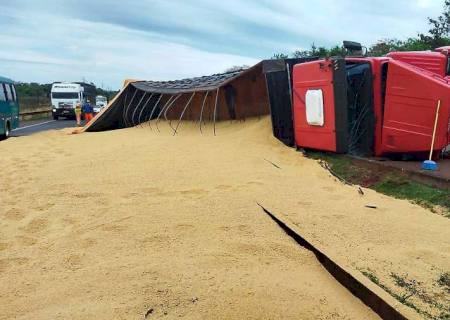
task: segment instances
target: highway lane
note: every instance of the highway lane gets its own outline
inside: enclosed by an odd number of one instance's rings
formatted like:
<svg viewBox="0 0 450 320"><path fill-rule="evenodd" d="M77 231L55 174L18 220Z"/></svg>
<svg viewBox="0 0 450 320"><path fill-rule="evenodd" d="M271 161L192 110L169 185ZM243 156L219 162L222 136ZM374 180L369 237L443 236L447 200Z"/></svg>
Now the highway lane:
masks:
<svg viewBox="0 0 450 320"><path fill-rule="evenodd" d="M63 119L59 120L47 119L39 119L41 120L21 121L19 128L12 130L11 135L12 137L16 137L25 136L44 131L57 129L61 129L69 127L76 127L76 120L69 120Z"/></svg>

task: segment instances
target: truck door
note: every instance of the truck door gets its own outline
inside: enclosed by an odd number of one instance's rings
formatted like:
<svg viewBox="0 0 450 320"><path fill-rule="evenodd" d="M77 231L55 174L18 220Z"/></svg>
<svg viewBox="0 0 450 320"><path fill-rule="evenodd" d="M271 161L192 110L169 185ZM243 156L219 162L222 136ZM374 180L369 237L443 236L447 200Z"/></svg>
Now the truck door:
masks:
<svg viewBox="0 0 450 320"><path fill-rule="evenodd" d="M19 123L19 103L17 93L14 85L13 84L9 84L11 92L12 97L11 112L11 129L14 129L18 127Z"/></svg>
<svg viewBox="0 0 450 320"><path fill-rule="evenodd" d="M6 102L7 108L4 113L5 119L7 121L12 122L12 113L14 104L13 97L10 84L6 83L3 84L3 88L6 98Z"/></svg>
<svg viewBox="0 0 450 320"><path fill-rule="evenodd" d="M348 152L348 127L347 104L347 91L345 59L331 59L329 60L322 60L296 65L293 72L293 97L294 105L293 109L294 125L294 133L296 146L307 148L343 153Z"/></svg>
<svg viewBox="0 0 450 320"><path fill-rule="evenodd" d="M6 98L6 94L3 87L3 85L0 81L0 135L3 135L4 133L6 117L6 113L8 109L7 101Z"/></svg>
<svg viewBox="0 0 450 320"><path fill-rule="evenodd" d="M449 118L450 85L444 79L424 70L400 61L390 60L388 66L382 133L382 149L383 153L396 152L427 152L430 148L438 101L441 100L441 105L435 141L435 150L442 150L447 144L447 137Z"/></svg>

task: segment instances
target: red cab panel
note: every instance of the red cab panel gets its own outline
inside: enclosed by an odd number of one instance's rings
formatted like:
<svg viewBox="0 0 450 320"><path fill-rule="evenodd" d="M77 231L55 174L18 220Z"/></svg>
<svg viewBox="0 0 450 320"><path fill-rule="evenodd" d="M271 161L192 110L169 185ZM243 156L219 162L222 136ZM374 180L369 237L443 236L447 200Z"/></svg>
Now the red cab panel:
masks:
<svg viewBox="0 0 450 320"><path fill-rule="evenodd" d="M334 60L323 60L300 64L294 66L293 73L293 109L295 142L297 146L307 148L343 153L347 152L347 129L346 124L347 118L345 68L345 61L341 59ZM318 111L323 115L321 121L313 122L308 118L307 103L308 97L313 95L319 95L321 101L313 107L316 108L321 104L322 109Z"/></svg>
<svg viewBox="0 0 450 320"><path fill-rule="evenodd" d="M435 143L435 150L441 150L447 145L448 137L450 86L444 79L432 73L400 61L389 60L382 133L382 151L386 153L393 152L427 152L430 148L438 100L441 100L441 105Z"/></svg>
<svg viewBox="0 0 450 320"><path fill-rule="evenodd" d="M401 61L434 73L442 77L446 76L447 67L447 63L448 57L442 53L438 52L419 51L417 52L390 52L387 56L395 60Z"/></svg>

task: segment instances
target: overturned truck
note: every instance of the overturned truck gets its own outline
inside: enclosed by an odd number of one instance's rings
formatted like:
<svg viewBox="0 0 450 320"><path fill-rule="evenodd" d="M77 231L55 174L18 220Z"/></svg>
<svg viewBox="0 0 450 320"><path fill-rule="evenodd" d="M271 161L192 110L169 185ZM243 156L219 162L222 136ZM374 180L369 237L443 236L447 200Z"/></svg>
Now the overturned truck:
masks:
<svg viewBox="0 0 450 320"><path fill-rule="evenodd" d="M367 57L353 57L326 59L294 66L293 74L293 117L295 142L297 146L341 153L351 153L380 156L391 153L411 153L424 154L430 151L433 140L434 125L437 117L437 125L434 140L434 151L439 152L448 145L449 129L450 85L448 81L448 52L441 49L437 52L393 53L381 58Z"/></svg>
<svg viewBox="0 0 450 320"><path fill-rule="evenodd" d="M286 145L342 153L349 153L367 156L379 156L395 153L427 154L432 144L435 155L449 144L450 90L449 77L450 73L449 54L450 47L438 49L434 52L394 52L385 57L347 56L323 59L314 58L271 60L263 61L248 69L210 76L166 82L144 81L129 81L114 100L83 130L88 131L99 131L130 127L151 120L177 120L170 123L175 135L182 120L198 121L200 132L204 121L243 120L249 117L271 114L273 134Z"/></svg>

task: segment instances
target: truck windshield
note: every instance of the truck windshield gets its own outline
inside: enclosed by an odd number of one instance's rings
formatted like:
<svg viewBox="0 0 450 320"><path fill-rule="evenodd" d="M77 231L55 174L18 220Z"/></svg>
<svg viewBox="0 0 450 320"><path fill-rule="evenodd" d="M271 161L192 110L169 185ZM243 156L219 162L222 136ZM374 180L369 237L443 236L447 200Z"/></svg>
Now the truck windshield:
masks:
<svg viewBox="0 0 450 320"><path fill-rule="evenodd" d="M52 94L52 98L55 99L78 99L78 92L53 92Z"/></svg>

